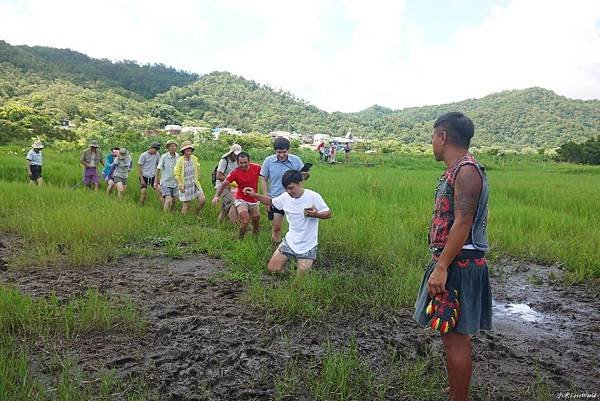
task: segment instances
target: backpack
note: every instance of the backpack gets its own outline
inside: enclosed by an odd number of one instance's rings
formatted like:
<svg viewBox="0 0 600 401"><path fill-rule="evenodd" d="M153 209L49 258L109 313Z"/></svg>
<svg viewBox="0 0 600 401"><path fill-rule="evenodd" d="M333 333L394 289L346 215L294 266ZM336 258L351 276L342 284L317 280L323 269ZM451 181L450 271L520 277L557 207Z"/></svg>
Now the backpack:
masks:
<svg viewBox="0 0 600 401"><path fill-rule="evenodd" d="M211 176L211 180L213 187L216 185L217 177L217 171L219 162L214 168ZM229 158L227 157L226 159L225 157L221 159L225 159L227 164L226 165L225 171L227 170L229 162Z"/></svg>

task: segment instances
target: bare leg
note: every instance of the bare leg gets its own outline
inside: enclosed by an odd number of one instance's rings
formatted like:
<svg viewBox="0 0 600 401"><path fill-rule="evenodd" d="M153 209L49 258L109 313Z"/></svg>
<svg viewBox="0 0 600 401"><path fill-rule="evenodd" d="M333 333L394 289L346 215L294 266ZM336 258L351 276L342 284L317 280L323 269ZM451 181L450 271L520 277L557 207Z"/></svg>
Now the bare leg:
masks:
<svg viewBox="0 0 600 401"><path fill-rule="evenodd" d="M163 208L164 212L168 212L171 211L171 205L173 198L170 196L166 196L164 202Z"/></svg>
<svg viewBox="0 0 600 401"><path fill-rule="evenodd" d="M123 183L119 182L115 184L115 185L117 189L117 198L122 201L124 193L126 187Z"/></svg>
<svg viewBox="0 0 600 401"><path fill-rule="evenodd" d="M198 209L196 213L199 214L200 212L203 208L206 202L206 199L204 193L202 193L198 196L197 200L198 198L199 205Z"/></svg>
<svg viewBox="0 0 600 401"><path fill-rule="evenodd" d="M110 196L112 192L113 188L115 185L114 181L111 179L110 179L107 184L107 195Z"/></svg>
<svg viewBox="0 0 600 401"><path fill-rule="evenodd" d="M37 179L37 184L38 186L42 186L44 183L43 178L41 177Z"/></svg>
<svg viewBox="0 0 600 401"><path fill-rule="evenodd" d="M278 273L282 271L284 267L288 260L288 257L281 253L279 249L276 249L273 254L269 262L267 267L269 272L272 273Z"/></svg>
<svg viewBox="0 0 600 401"><path fill-rule="evenodd" d="M250 222L250 216L249 214L247 205L243 204L240 204L237 208L240 219L239 239L242 240L246 234L247 228Z"/></svg>
<svg viewBox="0 0 600 401"><path fill-rule="evenodd" d="M304 277L310 270L313 264L313 260L311 259L298 259L297 262L297 275L300 279L300 277Z"/></svg>
<svg viewBox="0 0 600 401"><path fill-rule="evenodd" d="M259 232L260 210L258 206L257 207L250 209L249 212L251 218L252 226L252 234L256 237L258 237L259 233Z"/></svg>
<svg viewBox="0 0 600 401"><path fill-rule="evenodd" d="M100 185L98 184L100 183L94 183L94 192L99 192Z"/></svg>
<svg viewBox="0 0 600 401"><path fill-rule="evenodd" d="M229 221L233 224L235 225L239 224L239 218L236 207L232 206L233 207L230 207L228 214Z"/></svg>
<svg viewBox="0 0 600 401"><path fill-rule="evenodd" d="M142 187L140 190L140 205L142 205L143 207L146 198L147 196L147 189L146 187Z"/></svg>
<svg viewBox="0 0 600 401"><path fill-rule="evenodd" d="M450 400L455 401L468 401L469 387L471 381L472 369L472 351L471 336L452 332L442 335L442 339L446 357L446 364L450 388Z"/></svg>
<svg viewBox="0 0 600 401"><path fill-rule="evenodd" d="M188 213L190 201L182 201L182 208L181 212L184 216L185 215Z"/></svg>
<svg viewBox="0 0 600 401"><path fill-rule="evenodd" d="M273 217L272 224L272 241L273 243L277 243L281 242L282 234L283 219L283 215L276 213L275 213Z"/></svg>

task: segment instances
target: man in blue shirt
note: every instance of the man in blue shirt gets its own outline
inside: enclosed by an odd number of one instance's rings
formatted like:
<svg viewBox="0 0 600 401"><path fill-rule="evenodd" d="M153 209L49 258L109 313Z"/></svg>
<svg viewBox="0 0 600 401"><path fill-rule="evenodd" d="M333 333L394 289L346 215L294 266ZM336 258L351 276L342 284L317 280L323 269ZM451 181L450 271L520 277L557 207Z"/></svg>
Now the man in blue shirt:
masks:
<svg viewBox="0 0 600 401"><path fill-rule="evenodd" d="M275 154L267 157L264 161L260 173L261 194L266 195L274 199L286 191L282 184L282 177L284 173L290 170L301 170L304 164L298 156L289 154L290 142L287 138L277 137L274 141L274 146ZM269 220L272 221L272 241L275 246L281 243L283 219L285 212L272 205L267 207Z"/></svg>

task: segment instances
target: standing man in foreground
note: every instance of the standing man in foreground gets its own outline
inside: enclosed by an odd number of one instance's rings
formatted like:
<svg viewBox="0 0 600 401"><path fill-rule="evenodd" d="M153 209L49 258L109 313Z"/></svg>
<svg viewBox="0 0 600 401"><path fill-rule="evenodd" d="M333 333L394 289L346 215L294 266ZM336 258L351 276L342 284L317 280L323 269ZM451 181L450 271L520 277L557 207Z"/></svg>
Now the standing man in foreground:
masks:
<svg viewBox="0 0 600 401"><path fill-rule="evenodd" d="M31 151L30 149L26 156L28 172L30 185L37 184L38 186L43 185L42 170L43 159L41 151L44 147L41 141L38 140L33 143Z"/></svg>
<svg viewBox="0 0 600 401"><path fill-rule="evenodd" d="M212 204L216 206L222 193L231 183L235 182L238 188L252 188L254 193L258 191L259 174L261 169L260 165L250 162L250 155L246 152L240 152L237 157L237 167L227 176L217 191L213 199ZM259 202L254 196L250 196L245 192L238 190L235 194L235 199L234 204L237 210L240 220L239 239L243 240L251 220L253 229L252 233L256 238L259 233L259 225L260 215Z"/></svg>
<svg viewBox="0 0 600 401"><path fill-rule="evenodd" d="M316 192L303 188L302 179L302 173L298 170L289 170L283 174L282 181L285 192L275 198L257 194L252 188L244 188L244 192L249 196L255 197L264 204L284 211L289 224L289 230L282 242L274 252L269 262L268 267L269 272L274 273L281 272L289 258L296 258L298 267L297 275L302 278L311 268L313 263L316 258L318 242L318 220L331 218L331 212L321 195Z"/></svg>
<svg viewBox="0 0 600 401"><path fill-rule="evenodd" d="M275 154L267 157L264 161L260 171L261 193L271 198L275 198L285 192L285 188L282 184L282 178L285 172L292 170L301 170L304 165L301 159L297 156L289 154L290 143L289 140L282 137L277 137L274 141L274 146ZM272 221L272 242L273 246L278 246L281 241L284 211L272 205L267 206L269 220Z"/></svg>
<svg viewBox="0 0 600 401"><path fill-rule="evenodd" d="M91 187L93 183L96 193L99 189L99 177L97 171L98 164L102 164L104 167L104 162L100 151L98 142L92 139L89 143L89 147L82 152L80 158L80 162L84 167L84 173L83 182L84 186Z"/></svg>
<svg viewBox="0 0 600 401"><path fill-rule="evenodd" d="M179 157L177 153L177 142L173 140L169 140L166 144L167 152L162 155L157 166L157 175L156 179L159 183L159 191L163 199L163 210L166 212L172 212L174 209L177 197L178 190L178 184L174 175L174 169Z"/></svg>
<svg viewBox="0 0 600 401"><path fill-rule="evenodd" d="M438 184L429 235L429 245L432 258L423 278L415 306L414 319L420 324L440 331L445 352L451 401L467 401L472 372L472 354L471 336L482 330L490 330L492 325L492 299L485 256L488 246L486 233L488 190L488 184L484 169L468 151L474 128L472 121L462 113L452 112L439 117L435 122L432 137L433 152L437 161L443 161L447 167Z"/></svg>
<svg viewBox="0 0 600 401"><path fill-rule="evenodd" d="M157 142L153 142L147 151L141 154L138 161L138 174L140 182L140 205L143 206L147 195L147 188L149 187L155 189L158 194L161 205L162 206L164 201L159 191L159 182L155 180L156 176L157 168L160 158L159 150L161 145Z"/></svg>

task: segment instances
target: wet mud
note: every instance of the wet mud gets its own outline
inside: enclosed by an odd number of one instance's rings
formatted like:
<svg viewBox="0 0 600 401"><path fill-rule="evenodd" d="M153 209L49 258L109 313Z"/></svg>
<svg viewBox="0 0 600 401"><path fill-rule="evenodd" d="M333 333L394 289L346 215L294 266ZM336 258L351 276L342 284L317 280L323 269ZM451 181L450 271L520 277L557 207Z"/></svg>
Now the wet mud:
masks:
<svg viewBox="0 0 600 401"><path fill-rule="evenodd" d="M54 293L63 300L85 293L88 288L95 288L104 293L131 297L148 319L148 330L142 336L117 332L83 334L63 344L64 350L76 356L83 371L90 373L113 368L123 377L130 375L142 377L161 400L271 400L275 398L275 380L294 360L302 370L316 371L329 347L345 347L354 340L361 356L374 368L384 366L393 351L406 360L440 351L440 342L436 335L429 334L412 322L410 309L387 313L375 319L369 315L331 316L320 322L277 324L269 320L264 312L244 301L244 283L223 279L227 268L219 261L199 255L183 260L125 258L116 265L90 269L59 269L37 268L0 271L0 282L11 284L31 295L42 296ZM548 277L561 274L557 269L513 262L504 262L495 268L493 276L495 329L474 338L474 350L476 399L505 400L531 399L527 394L542 379L556 395L559 391L598 392L599 362L600 303L591 289L582 287L560 287L549 281ZM307 391L297 395L294 399L312 399ZM389 399L406 399L390 395Z"/></svg>

